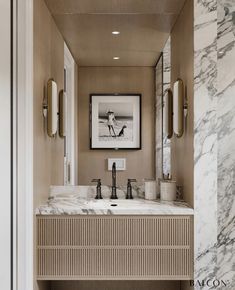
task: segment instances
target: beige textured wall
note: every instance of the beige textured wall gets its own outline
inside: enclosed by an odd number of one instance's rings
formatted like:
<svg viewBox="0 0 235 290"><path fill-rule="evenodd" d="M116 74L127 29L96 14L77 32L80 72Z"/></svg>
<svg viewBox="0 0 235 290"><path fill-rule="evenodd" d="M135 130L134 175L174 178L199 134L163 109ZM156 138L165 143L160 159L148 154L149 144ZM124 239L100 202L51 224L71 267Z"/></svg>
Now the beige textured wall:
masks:
<svg viewBox="0 0 235 290"><path fill-rule="evenodd" d="M184 192L183 197L189 204L193 206L193 129L193 1L187 0L183 9L172 31L171 38L171 86L173 89L173 84L176 79L180 78L183 80L186 90L189 108L188 113L186 128L184 135L179 139L175 137L172 140L172 171L173 177L177 180L178 184L183 185L183 190Z"/></svg>
<svg viewBox="0 0 235 290"><path fill-rule="evenodd" d="M136 178L140 182L144 178L154 178L154 68L148 67L80 67L78 71L78 136L78 181L80 185L89 184L92 178L101 178L103 184L111 185L111 174L107 169L107 158L112 157L123 157L127 159L127 170L122 172L118 172L117 177L117 185L126 185L127 178ZM89 93L142 93L142 150L138 151L126 151L122 150L118 151L108 150L89 150Z"/></svg>
<svg viewBox="0 0 235 290"><path fill-rule="evenodd" d="M55 139L49 138L46 133L46 124L42 115L42 106L43 98L46 94L46 85L49 78L53 78L57 83L58 87L58 91L63 88L64 49L64 44L63 39L54 22L43 0L34 0L34 97L34 113L33 111L34 119L34 181L34 207L43 202L48 198L49 186L52 184L63 184L63 140L57 136ZM38 289L42 290L49 289L49 282L41 282L39 283L35 280L34 290Z"/></svg>
<svg viewBox="0 0 235 290"><path fill-rule="evenodd" d="M48 194L48 189L51 184L63 184L63 139L59 138L58 136L54 139L47 136L46 131L46 124L42 114L42 107L43 97L46 96L46 86L48 79L53 78L57 83L59 92L63 87L64 50L63 39L54 22L43 0L35 0L34 3L34 97L34 179L34 194L35 206L47 198Z"/></svg>

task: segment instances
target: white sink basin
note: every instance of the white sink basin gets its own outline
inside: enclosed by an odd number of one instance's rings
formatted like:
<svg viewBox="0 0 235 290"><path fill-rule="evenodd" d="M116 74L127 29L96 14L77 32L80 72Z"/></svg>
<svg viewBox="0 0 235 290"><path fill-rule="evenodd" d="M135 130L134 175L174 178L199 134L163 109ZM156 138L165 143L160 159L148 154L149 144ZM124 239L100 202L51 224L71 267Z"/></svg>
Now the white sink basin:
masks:
<svg viewBox="0 0 235 290"><path fill-rule="evenodd" d="M118 214L118 213L123 214L128 212L129 213L138 213L139 211L143 212L143 211L147 213L152 210L156 210L160 205L158 202L154 201L149 201L142 199L131 199L133 200L119 199L112 200L110 199L103 199L101 200L91 200L86 203L86 208L92 210L92 209L96 211L106 211L108 210ZM161 208L165 206L161 204Z"/></svg>

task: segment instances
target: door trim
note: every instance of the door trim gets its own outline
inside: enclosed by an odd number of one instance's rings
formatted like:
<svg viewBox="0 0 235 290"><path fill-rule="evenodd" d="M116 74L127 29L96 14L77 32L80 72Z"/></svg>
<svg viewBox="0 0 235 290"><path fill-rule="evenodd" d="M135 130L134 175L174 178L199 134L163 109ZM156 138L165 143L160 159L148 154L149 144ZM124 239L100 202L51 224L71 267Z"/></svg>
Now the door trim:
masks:
<svg viewBox="0 0 235 290"><path fill-rule="evenodd" d="M69 102L67 102L68 109L71 113L71 121L69 124L67 121L67 131L69 130L69 126L71 126L70 128L70 132L71 140L70 145L68 149L70 153L69 167L70 169L70 185L77 185L77 130L77 105L76 90L76 86L77 80L76 82L77 74L77 68L76 63L69 49L66 44L65 42L64 44L64 68L68 70L69 69L70 70L71 82L71 92L72 92L71 96L70 109L69 106ZM68 85L66 82L66 87L68 87Z"/></svg>
<svg viewBox="0 0 235 290"><path fill-rule="evenodd" d="M14 174L13 185L14 183L13 199L14 203L13 210L13 228L14 238L13 242L14 276L14 290L32 290L34 278L34 251L33 240L34 216L33 193L33 0L13 0L13 95L13 103L14 107L13 118L13 134L14 142L13 146L14 156L14 161L13 166Z"/></svg>

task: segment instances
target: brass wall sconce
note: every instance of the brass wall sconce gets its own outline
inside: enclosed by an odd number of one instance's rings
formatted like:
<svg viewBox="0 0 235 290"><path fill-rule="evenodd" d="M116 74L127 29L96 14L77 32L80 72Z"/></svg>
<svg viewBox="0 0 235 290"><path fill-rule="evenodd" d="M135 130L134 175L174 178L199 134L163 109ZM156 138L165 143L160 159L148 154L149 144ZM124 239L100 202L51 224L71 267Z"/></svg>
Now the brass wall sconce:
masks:
<svg viewBox="0 0 235 290"><path fill-rule="evenodd" d="M43 115L47 120L47 133L49 137L53 137L55 136L57 132L58 112L58 103L57 90L57 86L56 82L52 79L49 79L47 83L47 95L46 102L43 103Z"/></svg>
<svg viewBox="0 0 235 290"><path fill-rule="evenodd" d="M187 115L188 106L185 95L184 90L185 90L183 82L180 78L174 83L173 90L173 129L175 136L179 138L182 137L182 136L184 132L185 126L184 122Z"/></svg>

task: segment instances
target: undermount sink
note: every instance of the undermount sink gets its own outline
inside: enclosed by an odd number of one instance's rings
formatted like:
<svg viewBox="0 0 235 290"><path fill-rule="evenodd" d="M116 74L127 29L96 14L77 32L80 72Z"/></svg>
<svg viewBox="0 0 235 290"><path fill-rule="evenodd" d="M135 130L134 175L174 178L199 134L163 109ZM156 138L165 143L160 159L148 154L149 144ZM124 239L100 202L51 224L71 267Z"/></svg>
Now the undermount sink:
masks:
<svg viewBox="0 0 235 290"><path fill-rule="evenodd" d="M149 201L142 199L134 199L130 200L122 199L114 199L116 200L108 199L103 199L101 200L92 200L88 201L87 206L90 208L103 209L107 209L111 207L117 207L120 209L136 209L144 206L145 208L149 208L153 206L155 207L159 205L154 201Z"/></svg>
<svg viewBox="0 0 235 290"><path fill-rule="evenodd" d="M159 200L152 201L138 198L130 200L122 199L117 199L113 200L109 199L95 200L90 200L85 202L85 207L89 211L94 211L98 213L122 214L126 214L130 215L131 214L135 215L142 214L168 214L172 213L179 214L192 214L192 209L185 205L185 203L175 202L163 202Z"/></svg>
<svg viewBox="0 0 235 290"><path fill-rule="evenodd" d="M94 210L100 212L106 212L120 214L124 214L138 213L138 211L143 211L146 213L152 210L152 209L156 209L157 203L153 201L148 201L141 199L130 200L122 199L116 199L114 200L110 199L94 200L95 199L85 202L85 208L88 210Z"/></svg>

